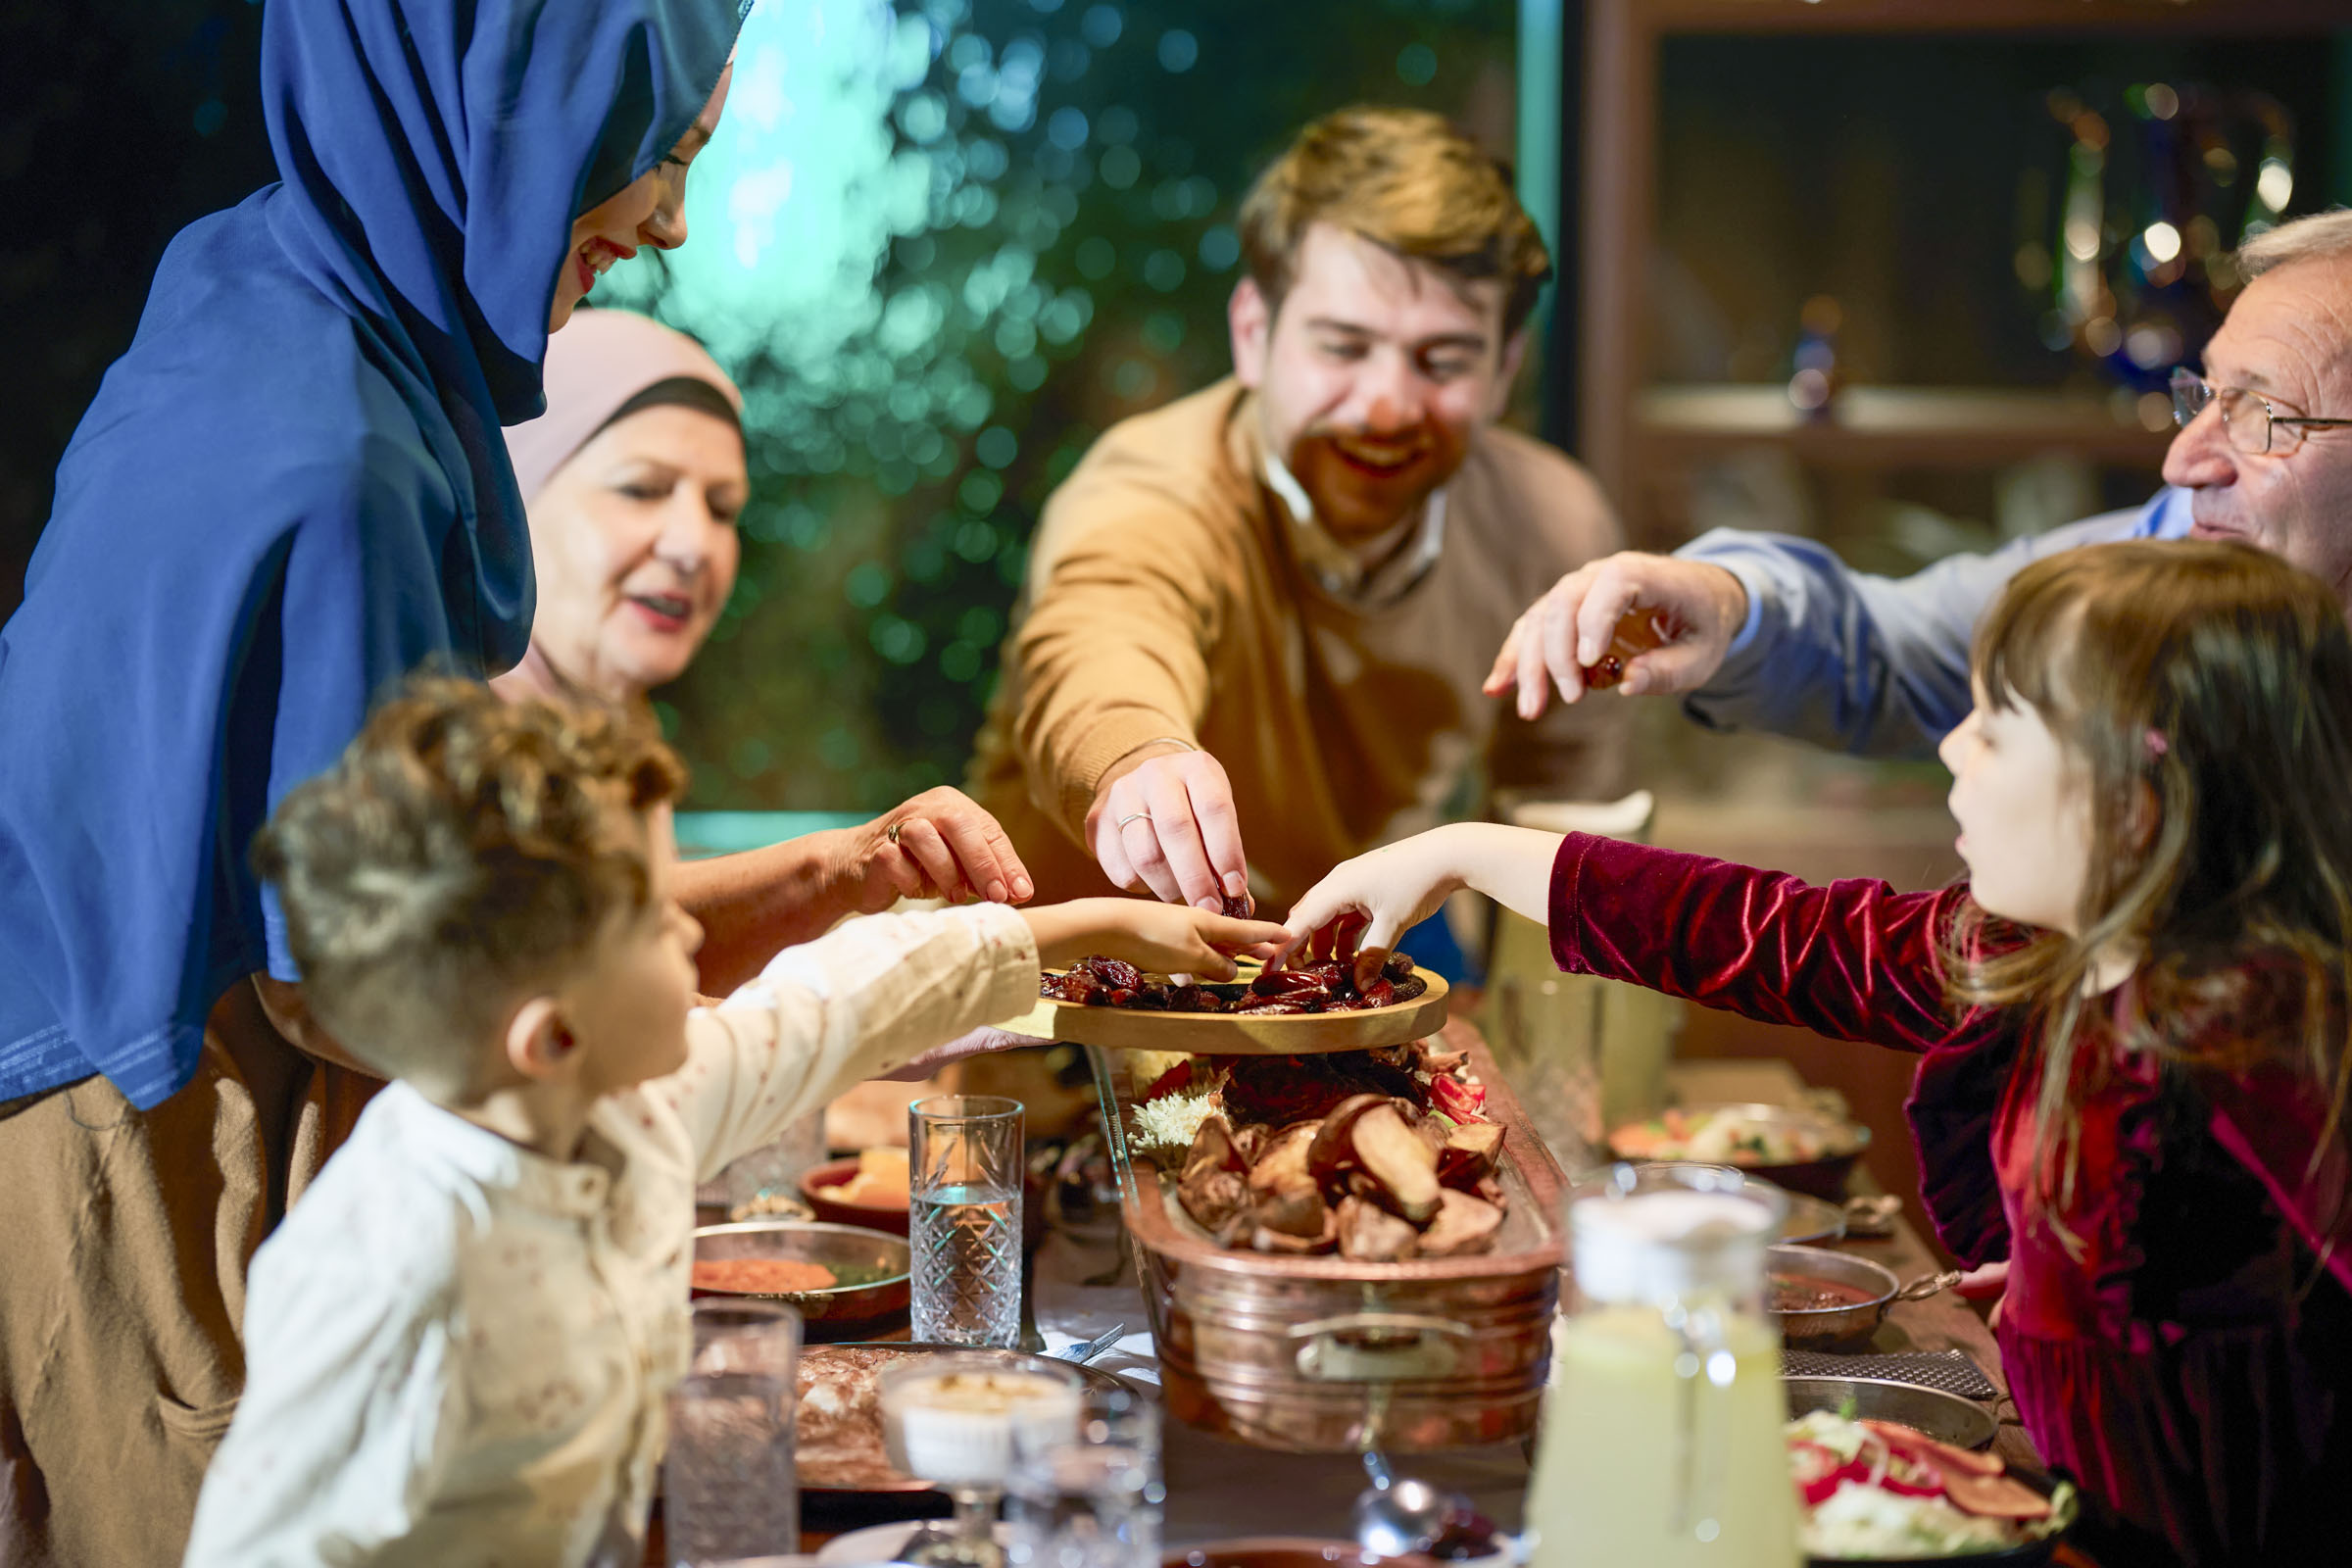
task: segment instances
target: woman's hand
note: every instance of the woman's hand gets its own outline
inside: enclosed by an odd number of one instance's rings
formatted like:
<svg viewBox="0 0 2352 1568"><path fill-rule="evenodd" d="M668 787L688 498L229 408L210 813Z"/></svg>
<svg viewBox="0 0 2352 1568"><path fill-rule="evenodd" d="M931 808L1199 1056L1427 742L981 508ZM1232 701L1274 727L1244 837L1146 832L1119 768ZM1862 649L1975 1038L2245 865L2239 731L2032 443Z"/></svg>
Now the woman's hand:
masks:
<svg viewBox="0 0 2352 1568"><path fill-rule="evenodd" d="M886 908L899 898L942 898L958 903L980 901L1019 904L1034 896L1033 882L999 823L990 813L956 789L943 786L928 790L858 828L849 829L843 875L855 887L857 911L869 914Z"/></svg>
<svg viewBox="0 0 2352 1568"><path fill-rule="evenodd" d="M1283 928L1270 922L1232 918L1192 907L1130 898L1101 898L1075 901L1023 912L1038 943L1041 965L1060 968L1076 958L1099 954L1118 957L1150 972L1190 974L1212 980L1229 980L1237 973L1231 955L1244 953L1263 956L1287 936Z"/></svg>

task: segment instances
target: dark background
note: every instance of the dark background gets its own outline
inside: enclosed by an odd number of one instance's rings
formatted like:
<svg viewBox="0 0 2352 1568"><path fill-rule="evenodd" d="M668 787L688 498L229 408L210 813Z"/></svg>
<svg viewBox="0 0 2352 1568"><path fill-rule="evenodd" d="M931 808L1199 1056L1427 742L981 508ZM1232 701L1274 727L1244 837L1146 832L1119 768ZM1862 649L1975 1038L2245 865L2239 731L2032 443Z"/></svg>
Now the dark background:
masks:
<svg viewBox="0 0 2352 1568"><path fill-rule="evenodd" d="M106 368L128 345L157 262L171 236L191 219L233 203L275 176L260 116L257 74L261 9L245 0L153 0L74 5L0 0L0 204L16 217L0 246L0 350L10 409L0 423L0 614L18 603L25 561L48 512L54 467Z"/></svg>

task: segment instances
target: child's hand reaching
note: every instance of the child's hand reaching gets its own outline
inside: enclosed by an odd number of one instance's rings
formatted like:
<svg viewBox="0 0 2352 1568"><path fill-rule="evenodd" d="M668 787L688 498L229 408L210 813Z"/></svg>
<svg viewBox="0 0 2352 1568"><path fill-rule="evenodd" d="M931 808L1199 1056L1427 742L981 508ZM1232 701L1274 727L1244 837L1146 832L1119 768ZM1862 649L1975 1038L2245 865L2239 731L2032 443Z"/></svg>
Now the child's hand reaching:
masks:
<svg viewBox="0 0 2352 1568"><path fill-rule="evenodd" d="M1442 829L1377 849L1334 868L1291 909L1278 958L1301 952L1311 959L1353 959L1359 986L1370 984L1401 934L1437 912L1465 879L1448 856Z"/></svg>
<svg viewBox="0 0 2352 1568"><path fill-rule="evenodd" d="M1437 912L1453 892L1467 886L1541 923L1546 921L1549 875L1561 842L1559 835L1479 822L1448 825L1379 849L1335 867L1291 911L1278 959L1303 948L1315 957L1353 958L1358 985L1369 985L1399 936Z"/></svg>
<svg viewBox="0 0 2352 1568"><path fill-rule="evenodd" d="M1151 972L1190 974L1212 980L1230 980L1237 971L1231 956L1238 953L1263 956L1286 938L1286 929L1271 922L1232 918L1182 906L1130 898L1096 898L1022 911L1036 938L1043 966L1060 968L1078 957L1100 954L1121 958Z"/></svg>

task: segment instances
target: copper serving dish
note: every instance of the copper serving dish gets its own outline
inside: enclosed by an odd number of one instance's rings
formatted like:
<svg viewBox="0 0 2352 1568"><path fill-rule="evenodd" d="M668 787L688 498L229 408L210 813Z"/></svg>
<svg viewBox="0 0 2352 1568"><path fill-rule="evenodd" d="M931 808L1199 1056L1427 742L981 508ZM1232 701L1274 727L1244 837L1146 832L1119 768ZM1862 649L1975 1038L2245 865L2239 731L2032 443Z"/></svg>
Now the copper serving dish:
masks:
<svg viewBox="0 0 2352 1568"><path fill-rule="evenodd" d="M1281 1256L1216 1247L1173 1199L1174 1174L1129 1145L1127 1112L1134 1090L1120 1053L1092 1049L1110 1150L1161 1370L1166 1410L1196 1428L1260 1446L1305 1452L1349 1452L1375 1445L1392 1451L1416 1451L1515 1440L1535 1430L1546 1377L1564 1249L1559 1221L1565 1178L1474 1031L1458 1024L1446 1030L1447 1048L1469 1050L1472 1069L1488 1088L1487 1112L1507 1130L1500 1167L1508 1210L1495 1250L1477 1255L1382 1263L1324 1256Z"/></svg>

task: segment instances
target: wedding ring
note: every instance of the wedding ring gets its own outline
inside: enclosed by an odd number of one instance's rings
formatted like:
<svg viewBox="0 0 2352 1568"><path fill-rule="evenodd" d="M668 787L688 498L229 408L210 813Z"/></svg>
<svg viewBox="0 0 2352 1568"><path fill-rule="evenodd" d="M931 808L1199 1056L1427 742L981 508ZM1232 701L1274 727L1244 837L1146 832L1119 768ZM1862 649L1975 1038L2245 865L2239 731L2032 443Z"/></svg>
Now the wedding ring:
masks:
<svg viewBox="0 0 2352 1568"><path fill-rule="evenodd" d="M1140 819L1148 821L1152 820L1151 813L1147 810L1139 810L1117 819L1114 825L1116 829L1123 829L1129 822Z"/></svg>
<svg viewBox="0 0 2352 1568"><path fill-rule="evenodd" d="M895 846L899 843L904 821L894 821L886 831L886 839L889 844Z"/></svg>

